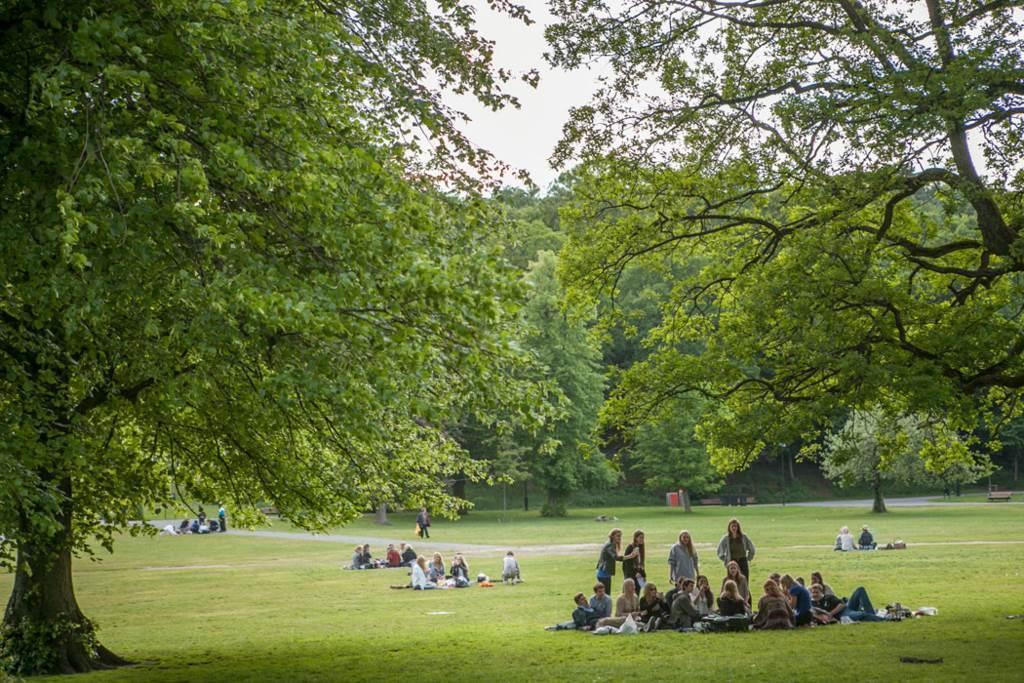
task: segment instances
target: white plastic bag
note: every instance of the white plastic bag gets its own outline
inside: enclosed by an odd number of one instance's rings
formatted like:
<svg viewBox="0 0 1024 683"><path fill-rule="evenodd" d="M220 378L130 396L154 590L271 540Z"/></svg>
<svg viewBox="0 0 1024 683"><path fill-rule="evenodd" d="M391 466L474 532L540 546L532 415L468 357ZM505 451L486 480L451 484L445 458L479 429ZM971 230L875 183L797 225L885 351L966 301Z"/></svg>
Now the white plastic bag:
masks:
<svg viewBox="0 0 1024 683"><path fill-rule="evenodd" d="M915 616L938 616L938 609L934 607L922 607L915 611Z"/></svg>
<svg viewBox="0 0 1024 683"><path fill-rule="evenodd" d="M636 623L633 619L632 615L629 615L619 629L619 633L625 635L638 634L638 627Z"/></svg>

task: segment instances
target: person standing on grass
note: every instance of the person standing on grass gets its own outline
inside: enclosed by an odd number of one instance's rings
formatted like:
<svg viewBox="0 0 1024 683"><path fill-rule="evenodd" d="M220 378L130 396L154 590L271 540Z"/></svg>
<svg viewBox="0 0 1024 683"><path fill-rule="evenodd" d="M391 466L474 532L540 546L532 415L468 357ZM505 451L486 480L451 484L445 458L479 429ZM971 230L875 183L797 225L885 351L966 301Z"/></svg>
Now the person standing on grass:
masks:
<svg viewBox="0 0 1024 683"><path fill-rule="evenodd" d="M616 562L622 562L626 559L631 559L640 554L635 548L632 555L624 556L621 551L622 529L615 528L610 531L608 537L608 542L602 547L596 569L596 577L604 585L606 594L610 594L612 587L611 580L616 571Z"/></svg>
<svg viewBox="0 0 1024 683"><path fill-rule="evenodd" d="M748 537L743 533L738 519L732 518L727 525L727 532L721 539L717 549L717 555L727 567L730 561L735 561L739 566L740 571L749 581L749 562L753 560L755 553L755 547Z"/></svg>
<svg viewBox="0 0 1024 683"><path fill-rule="evenodd" d="M419 533L421 538L429 538L429 528L431 525L431 521L429 513L427 511L426 507L421 507L416 519L416 522L419 528Z"/></svg>
<svg viewBox="0 0 1024 683"><path fill-rule="evenodd" d="M633 535L632 541L626 548L623 563L622 561L623 575L624 579L631 578L635 580L637 587L642 588L646 582L645 561L645 533L641 530L636 530Z"/></svg>
<svg viewBox="0 0 1024 683"><path fill-rule="evenodd" d="M686 577L696 579L699 574L698 557L690 533L684 529L679 535L677 543L672 546L668 558L670 570L670 581L675 584L680 579Z"/></svg>
<svg viewBox="0 0 1024 683"><path fill-rule="evenodd" d="M218 510L219 527L219 531L224 533L227 529L226 520L226 511L223 503L221 503Z"/></svg>
<svg viewBox="0 0 1024 683"><path fill-rule="evenodd" d="M794 580L789 574L784 574L781 579L781 585L788 597L790 606L794 613L794 622L796 626L802 626L810 624L813 619L811 608L812 610L811 597L809 591Z"/></svg>

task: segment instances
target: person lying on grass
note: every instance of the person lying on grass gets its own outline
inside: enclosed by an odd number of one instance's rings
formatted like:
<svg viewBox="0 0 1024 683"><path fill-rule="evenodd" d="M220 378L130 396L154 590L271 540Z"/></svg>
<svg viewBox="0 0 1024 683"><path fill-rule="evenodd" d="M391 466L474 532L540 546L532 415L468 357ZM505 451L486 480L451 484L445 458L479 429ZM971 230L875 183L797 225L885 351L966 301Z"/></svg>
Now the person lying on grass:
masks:
<svg viewBox="0 0 1024 683"><path fill-rule="evenodd" d="M877 616L864 587L858 587L847 601L841 600L833 595L826 595L823 588L820 584L812 584L810 592L812 603L812 610L816 620L820 623L837 623L844 617L852 621L885 621L883 617Z"/></svg>
<svg viewBox="0 0 1024 683"><path fill-rule="evenodd" d="M599 595L604 597L604 584L598 584L594 586L595 594L588 603L585 594L581 592L576 594L573 599L575 606L569 621L546 627L545 630L579 630L590 631L597 625L600 620L608 615L601 616L601 610L594 607L595 601L603 609L603 601L599 599Z"/></svg>
<svg viewBox="0 0 1024 683"><path fill-rule="evenodd" d="M636 584L633 579L628 578L623 581L622 590L623 591L616 601L615 616L606 617L601 619L597 622L597 626L608 626L621 627L628 616L633 615L635 620L639 614L639 597L636 591Z"/></svg>

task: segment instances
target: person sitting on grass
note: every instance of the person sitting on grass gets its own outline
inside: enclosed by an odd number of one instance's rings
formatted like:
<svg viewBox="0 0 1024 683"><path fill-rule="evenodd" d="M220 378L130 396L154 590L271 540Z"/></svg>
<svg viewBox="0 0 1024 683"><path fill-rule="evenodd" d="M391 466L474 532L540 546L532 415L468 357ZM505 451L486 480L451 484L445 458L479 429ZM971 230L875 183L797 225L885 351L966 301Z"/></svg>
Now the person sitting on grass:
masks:
<svg viewBox="0 0 1024 683"><path fill-rule="evenodd" d="M503 559L502 579L504 584L510 582L514 584L521 582L520 569L517 560L512 551L508 551L506 555Z"/></svg>
<svg viewBox="0 0 1024 683"><path fill-rule="evenodd" d="M833 589L829 585L824 582L822 575L818 570L811 573L811 584L818 584L822 587L824 595L830 595L835 596Z"/></svg>
<svg viewBox="0 0 1024 683"><path fill-rule="evenodd" d="M708 577L703 575L697 577L693 601L694 606L702 616L706 616L713 611L715 604L715 597L711 589Z"/></svg>
<svg viewBox="0 0 1024 683"><path fill-rule="evenodd" d="M612 602L611 597L607 595L605 587L603 583L599 582L594 585L594 594L590 600L590 605L593 610L596 617L595 621L604 618L611 616L612 610Z"/></svg>
<svg viewBox="0 0 1024 683"><path fill-rule="evenodd" d="M395 548L393 544L389 544L387 548L386 558L388 567L395 568L401 566L402 562L401 555Z"/></svg>
<svg viewBox="0 0 1024 683"><path fill-rule="evenodd" d="M845 552L851 551L856 549L855 541L847 526L842 526L839 534L836 538L834 550Z"/></svg>
<svg viewBox="0 0 1024 683"><path fill-rule="evenodd" d="M622 593L616 601L615 608L615 616L606 617L601 619L597 622L597 626L608 626L621 627L628 616L632 615L636 617L639 611L639 597L636 591L636 584L633 579L628 578L623 581L622 588Z"/></svg>
<svg viewBox="0 0 1024 683"><path fill-rule="evenodd" d="M413 589L420 590L434 589L438 588L437 584L429 580L427 574L427 562L425 557L419 555L412 567L412 572L411 585Z"/></svg>
<svg viewBox="0 0 1024 683"><path fill-rule="evenodd" d="M361 563L363 569L371 569L375 568L369 544L364 544L362 548Z"/></svg>
<svg viewBox="0 0 1024 683"><path fill-rule="evenodd" d="M810 624L813 619L811 611L811 600L810 593L805 588L795 581L789 574L784 574L781 579L781 585L788 597L790 606L794 613L794 624L797 626L802 626Z"/></svg>
<svg viewBox="0 0 1024 683"><path fill-rule="evenodd" d="M736 561L730 561L727 565L727 574L722 583L722 588L724 591L725 583L730 580L736 584L740 597L749 604L751 599L749 591L747 578L741 573L739 565Z"/></svg>
<svg viewBox="0 0 1024 683"><path fill-rule="evenodd" d="M743 616L749 614L749 607L746 601L741 594L736 581L727 578L724 583L722 592L717 601L719 614L726 617L733 616Z"/></svg>
<svg viewBox="0 0 1024 683"><path fill-rule="evenodd" d="M868 525L862 526L862 531L858 540L858 545L860 550L872 550L876 549L876 544L870 531Z"/></svg>
<svg viewBox="0 0 1024 683"><path fill-rule="evenodd" d="M639 623L643 623L642 630L647 631L653 631L658 629L663 621L667 621L669 610L665 603L662 595L658 593L655 583L648 582L644 586L639 603Z"/></svg>
<svg viewBox="0 0 1024 683"><path fill-rule="evenodd" d="M670 626L677 629L691 629L696 621L700 620L703 616L694 604L695 587L696 583L693 579L684 576L680 581L679 591L675 596L671 603L668 620Z"/></svg>
<svg viewBox="0 0 1024 683"><path fill-rule="evenodd" d="M587 601L585 594L581 592L575 595L573 599L575 607L572 613L570 621L561 623L554 625L545 627L545 630L553 631L558 630L592 630L599 620L595 615L595 610Z"/></svg>
<svg viewBox="0 0 1024 683"><path fill-rule="evenodd" d="M411 547L401 542L400 547L401 551L400 555L401 559L401 565L404 566L410 567L416 562L417 556L417 552Z"/></svg>
<svg viewBox="0 0 1024 683"><path fill-rule="evenodd" d="M445 567L442 555L436 551L433 555L432 561L426 570L429 579L434 582L439 582L444 580L446 575Z"/></svg>
<svg viewBox="0 0 1024 683"><path fill-rule="evenodd" d="M468 565L461 554L456 554L452 560L451 569L451 578L455 581L455 587L467 587L470 585Z"/></svg>
<svg viewBox="0 0 1024 683"><path fill-rule="evenodd" d="M353 570L358 570L362 568L362 546L358 545L354 547L352 556L351 563L349 568Z"/></svg>
<svg viewBox="0 0 1024 683"><path fill-rule="evenodd" d="M755 629L765 630L780 629L790 629L794 627L793 615L789 603L779 585L773 579L768 579L763 585L764 594L759 601L756 614L752 624Z"/></svg>

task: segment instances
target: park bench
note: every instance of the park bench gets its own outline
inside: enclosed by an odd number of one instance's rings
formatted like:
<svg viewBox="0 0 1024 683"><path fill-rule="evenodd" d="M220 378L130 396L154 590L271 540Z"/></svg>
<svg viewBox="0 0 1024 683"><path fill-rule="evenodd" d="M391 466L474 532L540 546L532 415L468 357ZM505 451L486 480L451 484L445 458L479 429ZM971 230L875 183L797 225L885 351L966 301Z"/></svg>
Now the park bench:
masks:
<svg viewBox="0 0 1024 683"><path fill-rule="evenodd" d="M701 505L744 505L753 504L757 501L754 496L740 495L730 495L722 497L700 499Z"/></svg>
<svg viewBox="0 0 1024 683"><path fill-rule="evenodd" d="M260 507L259 509L261 513L267 516L276 516L280 517L280 511L275 507Z"/></svg>
<svg viewBox="0 0 1024 683"><path fill-rule="evenodd" d="M988 501L1003 501L1005 502L1010 501L1012 493L1011 491L990 491L988 495Z"/></svg>

